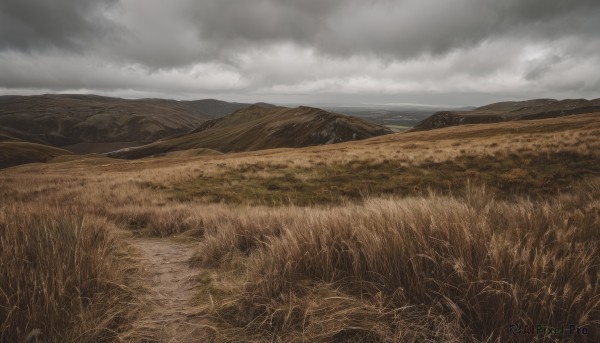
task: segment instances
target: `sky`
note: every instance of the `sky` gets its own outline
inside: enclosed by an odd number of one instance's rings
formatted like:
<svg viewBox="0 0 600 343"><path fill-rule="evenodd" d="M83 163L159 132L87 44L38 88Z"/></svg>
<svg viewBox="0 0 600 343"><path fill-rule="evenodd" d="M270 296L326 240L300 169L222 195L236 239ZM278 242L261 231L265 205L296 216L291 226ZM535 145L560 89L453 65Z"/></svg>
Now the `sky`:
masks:
<svg viewBox="0 0 600 343"><path fill-rule="evenodd" d="M129 98L156 98L189 99L216 98L229 101L352 105L375 104L481 105L497 101L539 98L600 98L600 0L191 0L0 0L0 94L89 93Z"/></svg>

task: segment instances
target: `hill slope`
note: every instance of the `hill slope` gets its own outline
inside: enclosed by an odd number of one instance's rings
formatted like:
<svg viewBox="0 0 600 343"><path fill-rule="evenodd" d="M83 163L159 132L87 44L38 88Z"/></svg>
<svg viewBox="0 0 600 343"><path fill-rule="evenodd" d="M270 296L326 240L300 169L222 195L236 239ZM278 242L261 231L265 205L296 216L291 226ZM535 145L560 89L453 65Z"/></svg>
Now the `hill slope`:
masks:
<svg viewBox="0 0 600 343"><path fill-rule="evenodd" d="M295 108L278 107L266 108L255 105L246 109L242 109L222 118L208 121L189 134L179 136L161 140L141 147L132 148L113 152L108 156L123 158L138 158L173 151L200 148L208 148L223 152L248 151L287 147L301 147L342 142L368 138L385 134L392 133L389 129L356 118L328 112L320 109L302 106Z"/></svg>
<svg viewBox="0 0 600 343"><path fill-rule="evenodd" d="M568 99L564 100L546 99L536 99L532 100L511 102L500 102L480 107L470 111L449 111L437 112L414 127L413 131L419 131L466 124L472 124L489 123L518 120L544 119L576 114L589 113L600 111L600 99L589 100L581 99Z"/></svg>
<svg viewBox="0 0 600 343"><path fill-rule="evenodd" d="M49 146L39 144L24 142L0 142L0 168L5 168L26 163L45 162L55 157L65 155L70 155L71 152L61 149Z"/></svg>
<svg viewBox="0 0 600 343"><path fill-rule="evenodd" d="M253 104L245 103L229 102L213 99L202 99L204 100L182 101L177 102L183 107L188 108L195 113L201 113L211 119L219 118L232 113L238 110L251 106ZM267 108L271 108L276 106L265 103L257 103L258 106Z"/></svg>
<svg viewBox="0 0 600 343"><path fill-rule="evenodd" d="M366 140L295 149L283 149L210 156L170 156L138 160L82 159L46 164L35 164L0 170L0 240L5 243L0 251L0 269L10 277L0 278L0 307L15 309L1 330L7 341L24 341L26 324L39 329L46 341L64 341L63 337L84 337L78 341L186 341L182 336L190 332L196 341L235 342L350 342L515 342L515 337L506 327L518 317L518 323L571 323L590 331L588 335L571 336L571 341L600 342L600 283L598 269L600 262L600 113L547 119L458 126L437 130L385 135ZM554 341L555 336L530 335L537 341ZM88 294L101 291L103 296L91 302ZM74 302L72 312L55 309ZM90 318L85 327L75 321L80 317ZM48 323L66 323L59 331ZM533 341L525 336L517 342Z"/></svg>
<svg viewBox="0 0 600 343"><path fill-rule="evenodd" d="M20 140L61 147L68 147L75 144L88 143L111 143L134 142L148 143L167 136L189 132L206 120L217 118L250 105L241 103L232 103L211 99L192 101L182 101L158 99L145 99L131 100L90 95L42 95L38 96L0 96L0 140Z"/></svg>

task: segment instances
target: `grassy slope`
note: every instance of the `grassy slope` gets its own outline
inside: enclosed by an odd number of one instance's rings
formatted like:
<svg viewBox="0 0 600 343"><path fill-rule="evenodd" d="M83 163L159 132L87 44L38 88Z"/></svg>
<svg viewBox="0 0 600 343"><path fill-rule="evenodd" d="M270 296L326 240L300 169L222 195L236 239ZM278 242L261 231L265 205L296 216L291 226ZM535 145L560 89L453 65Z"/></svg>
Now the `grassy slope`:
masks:
<svg viewBox="0 0 600 343"><path fill-rule="evenodd" d="M208 148L223 152L248 151L282 147L300 147L358 139L363 139L391 132L383 127L365 122L359 119L331 113L318 109L306 107L292 108L277 107L269 108L253 107L236 112L223 118L206 123L192 133L169 139L161 140L148 145L112 155L116 157L137 158L173 151L200 148Z"/></svg>
<svg viewBox="0 0 600 343"><path fill-rule="evenodd" d="M546 120L463 126L431 131L388 135L361 141L297 149L279 149L213 156L170 156L132 161L102 158L68 159L53 164L25 165L0 171L0 191L18 212L47 202L140 233L163 236L183 233L199 241L198 253L190 263L199 268L196 313L207 320L206 337L219 341L284 341L289 342L406 341L531 341L544 335L512 337L506 328L511 323L553 326L574 324L588 328L592 334L574 340L593 342L600 340L600 235L599 113ZM14 269L23 268L43 279L47 273L17 259ZM18 338L13 321L2 330ZM56 335L81 327L62 324ZM310 207L271 206L290 203L315 205ZM123 328L114 328L114 335L121 335ZM130 306L123 302L112 309ZM28 315L18 310L21 319Z"/></svg>
<svg viewBox="0 0 600 343"><path fill-rule="evenodd" d="M511 102L501 102L487 105L468 111L446 112L439 112L422 121L413 128L414 131L427 130L458 125L488 123L516 120L530 120L559 117L567 115L571 115L595 112L600 111L600 99L587 100L583 99L567 99L563 100L545 99L536 99L532 100Z"/></svg>
<svg viewBox="0 0 600 343"><path fill-rule="evenodd" d="M72 154L71 152L61 149L44 145L24 142L0 142L0 169L27 163L46 162L55 157L59 156Z"/></svg>
<svg viewBox="0 0 600 343"><path fill-rule="evenodd" d="M118 150L119 146L110 150L111 143L126 147L144 144L162 138L191 131L207 120L220 117L251 105L242 103L232 103L211 99L191 101L180 101L161 99L140 99L134 100L88 95L41 95L37 96L0 96L0 140L20 140L55 146L64 147L78 153L97 153ZM260 106L271 106L266 103Z"/></svg>
<svg viewBox="0 0 600 343"><path fill-rule="evenodd" d="M41 95L39 96L0 96L0 124L14 136L26 141L56 146L65 146L84 142L97 143L138 141L149 142L169 135L186 132L193 129L211 116L196 111L177 101L154 99L131 100L87 95Z"/></svg>
<svg viewBox="0 0 600 343"><path fill-rule="evenodd" d="M419 133L398 134L379 137L359 143L348 143L337 146L296 150L285 153L275 153L260 160L261 153L237 160L238 162L218 174L204 173L199 177L163 188L179 199L189 199L254 204L297 204L302 205L332 203L361 199L365 196L396 195L420 195L429 191L461 193L467 181L488 186L502 196L518 194L540 195L555 194L569 190L573 181L600 174L600 161L596 151L600 129L597 113L565 119L470 126ZM276 156L289 158L278 161Z"/></svg>

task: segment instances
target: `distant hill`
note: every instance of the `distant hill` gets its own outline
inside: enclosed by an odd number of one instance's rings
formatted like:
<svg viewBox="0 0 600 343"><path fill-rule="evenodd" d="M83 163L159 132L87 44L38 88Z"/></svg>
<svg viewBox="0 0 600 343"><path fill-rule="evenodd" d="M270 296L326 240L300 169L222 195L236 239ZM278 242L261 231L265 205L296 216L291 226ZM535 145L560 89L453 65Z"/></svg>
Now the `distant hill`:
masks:
<svg viewBox="0 0 600 343"><path fill-rule="evenodd" d="M24 142L0 142L0 168L5 168L26 163L45 162L57 156L68 155L73 154L66 150L39 144Z"/></svg>
<svg viewBox="0 0 600 343"><path fill-rule="evenodd" d="M211 119L219 118L232 113L240 109L247 108L253 104L245 103L229 102L213 99L202 99L204 100L184 101L179 101L178 103L183 106L190 109L195 112L204 114L202 115ZM255 104L261 107L271 108L276 106L263 102Z"/></svg>
<svg viewBox="0 0 600 343"><path fill-rule="evenodd" d="M435 113L441 111L462 111L471 110L472 108L465 107L461 108L437 106L392 104L388 105L384 104L374 104L372 105L350 106L317 106L328 111L352 116L364 119L369 121L375 123L392 128L408 128L413 127L423 120Z"/></svg>
<svg viewBox="0 0 600 343"><path fill-rule="evenodd" d="M411 130L416 131L427 130L451 126L470 124L489 123L518 120L527 120L551 118L569 115L596 112L600 111L600 98L595 100L575 99L558 100L552 99L537 99L524 101L510 102L501 102L479 107L469 111L448 111L438 112L422 121Z"/></svg>
<svg viewBox="0 0 600 343"><path fill-rule="evenodd" d="M316 108L301 106L296 108L278 107L264 107L254 105L248 108L239 110L222 118L207 121L191 133L160 140L144 146L124 149L110 153L108 156L122 158L139 158L174 151L201 148L206 148L225 153L287 147L301 147L342 142L369 138L380 135L391 133L392 131L384 127L356 118L329 112Z"/></svg>
<svg viewBox="0 0 600 343"><path fill-rule="evenodd" d="M182 101L158 99L144 99L132 100L91 95L41 95L37 96L0 96L0 141L26 141L66 148L74 147L73 152L95 152L118 145L123 146L139 145L172 135L185 133L194 129L207 120L221 117L239 109L247 107L252 104L232 103L212 99L191 101Z"/></svg>

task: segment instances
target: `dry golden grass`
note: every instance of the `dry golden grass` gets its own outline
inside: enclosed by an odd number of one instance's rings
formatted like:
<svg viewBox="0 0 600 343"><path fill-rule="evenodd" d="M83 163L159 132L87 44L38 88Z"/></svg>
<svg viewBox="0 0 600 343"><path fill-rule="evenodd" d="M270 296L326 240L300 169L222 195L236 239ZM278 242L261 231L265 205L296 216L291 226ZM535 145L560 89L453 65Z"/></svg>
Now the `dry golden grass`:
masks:
<svg viewBox="0 0 600 343"><path fill-rule="evenodd" d="M113 341L119 325L127 315L127 310L122 305L131 295L116 283L122 280L121 270L115 257L117 244L107 228L113 225L102 218L83 214L69 207L29 206L24 204L4 205L0 208L0 316L0 342L32 341L55 342Z"/></svg>
<svg viewBox="0 0 600 343"><path fill-rule="evenodd" d="M130 261L119 258L123 250L114 246L121 232L164 237L174 235L197 242L197 252L189 264L198 270L197 314L209 321L206 340L229 342L261 341L376 342L467 341L501 342L563 339L549 336L509 336L508 325L515 323L555 326L573 324L590 329L588 336L566 337L589 342L600 341L600 180L600 124L597 113L549 120L457 127L427 132L389 135L365 141L300 149L284 149L216 156L172 156L134 161L115 160L96 156L62 158L48 164L25 165L0 171L0 323L2 343L23 339L32 331L47 341L144 341L135 335L135 297L122 273L127 268L130 279L137 276Z"/></svg>
<svg viewBox="0 0 600 343"><path fill-rule="evenodd" d="M590 329L593 335L574 339L591 342L600 337L600 259L597 252L600 247L600 208L587 202L600 196L600 183L587 184L589 193L582 191L547 202L534 202L524 199L514 203L497 201L480 190L471 190L466 198L432 196L399 200L372 199L361 205L350 205L329 209L285 209L275 221L270 210L250 210L235 217L262 217L270 223L260 228L240 222L232 230L225 227L204 239L195 261L206 267L223 266L223 256L231 255L234 246L240 256L246 256L244 279L225 294L213 291L220 282L206 283L213 302L205 307L220 328L216 340L228 341L267 340L292 342L310 341L343 342L353 339L358 342L481 341L504 342L512 338L507 325L517 322L527 325L559 326L572 324ZM519 337L524 341L542 339L543 335ZM233 268L239 268L239 260L234 260Z"/></svg>

